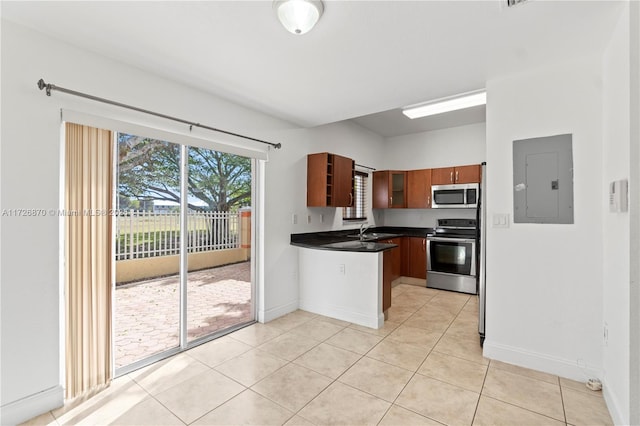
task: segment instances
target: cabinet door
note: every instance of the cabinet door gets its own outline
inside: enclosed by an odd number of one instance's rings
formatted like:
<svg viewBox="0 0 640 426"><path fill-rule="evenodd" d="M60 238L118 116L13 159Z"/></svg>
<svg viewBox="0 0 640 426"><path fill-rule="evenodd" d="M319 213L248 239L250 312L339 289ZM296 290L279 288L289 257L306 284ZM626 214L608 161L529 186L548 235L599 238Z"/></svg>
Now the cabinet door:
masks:
<svg viewBox="0 0 640 426"><path fill-rule="evenodd" d="M392 277L391 279L392 271L392 256L393 256L391 251L385 251L383 254L383 273L382 296L382 309L384 313L387 309L391 306L391 285Z"/></svg>
<svg viewBox="0 0 640 426"><path fill-rule="evenodd" d="M384 253L391 253L391 261L390 265L391 271L390 276L392 281L398 278L402 275L403 258L402 243L402 238L398 237L399 238L395 238L383 241L384 243L395 244L397 245L397 247Z"/></svg>
<svg viewBox="0 0 640 426"><path fill-rule="evenodd" d="M431 185L453 184L454 182L455 173L454 167L447 167L445 168L441 168L431 169Z"/></svg>
<svg viewBox="0 0 640 426"><path fill-rule="evenodd" d="M401 237L401 252L402 256L401 265L401 276L409 276L409 247L410 237Z"/></svg>
<svg viewBox="0 0 640 426"><path fill-rule="evenodd" d="M462 166L456 167L455 174L456 183L480 183L481 175L481 171L480 164L475 164L470 166Z"/></svg>
<svg viewBox="0 0 640 426"><path fill-rule="evenodd" d="M375 171L373 174L373 186L372 208L388 208L390 203L389 184L389 171Z"/></svg>
<svg viewBox="0 0 640 426"><path fill-rule="evenodd" d="M354 168L354 162L352 159L333 154L333 192L334 190L332 206L337 207L349 207L353 205Z"/></svg>
<svg viewBox="0 0 640 426"><path fill-rule="evenodd" d="M409 237L409 251L408 255L409 259L408 264L409 267L408 276L416 278L426 279L426 238L414 237Z"/></svg>
<svg viewBox="0 0 640 426"><path fill-rule="evenodd" d="M389 183L388 181L390 197L389 203L389 207L394 208L406 208L406 171L390 171L389 174Z"/></svg>
<svg viewBox="0 0 640 426"><path fill-rule="evenodd" d="M423 169L421 170L413 170L407 172L407 208L431 208L431 169Z"/></svg>
<svg viewBox="0 0 640 426"><path fill-rule="evenodd" d="M332 201L330 181L332 177L329 165L329 153L318 153L316 154L311 154L307 156L307 206L312 207L323 207L330 206Z"/></svg>
<svg viewBox="0 0 640 426"><path fill-rule="evenodd" d="M481 179L481 165L470 165L468 166L459 166L455 168L455 183L480 183Z"/></svg>

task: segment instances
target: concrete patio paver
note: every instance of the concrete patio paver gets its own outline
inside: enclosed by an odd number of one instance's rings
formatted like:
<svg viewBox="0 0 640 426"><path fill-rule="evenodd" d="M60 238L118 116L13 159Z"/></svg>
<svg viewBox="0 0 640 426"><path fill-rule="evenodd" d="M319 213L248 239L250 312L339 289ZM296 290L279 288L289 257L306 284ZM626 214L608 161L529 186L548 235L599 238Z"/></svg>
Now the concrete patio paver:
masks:
<svg viewBox="0 0 640 426"><path fill-rule="evenodd" d="M116 286L115 296L114 325L115 330L114 352L116 369L136 361L179 345L179 274L125 285ZM188 340L192 340L253 319L251 312L251 296L250 261L188 273L187 294L188 307L187 318Z"/></svg>

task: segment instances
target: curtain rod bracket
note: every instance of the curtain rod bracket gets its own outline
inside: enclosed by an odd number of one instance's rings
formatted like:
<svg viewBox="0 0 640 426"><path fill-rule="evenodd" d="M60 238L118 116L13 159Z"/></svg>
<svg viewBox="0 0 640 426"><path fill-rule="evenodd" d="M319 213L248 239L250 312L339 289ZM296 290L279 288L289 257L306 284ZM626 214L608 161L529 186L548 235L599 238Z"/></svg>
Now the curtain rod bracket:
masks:
<svg viewBox="0 0 640 426"><path fill-rule="evenodd" d="M47 96L51 96L51 84L46 84L43 79L40 79L38 82L38 86L40 90L42 90L46 88L46 94Z"/></svg>
<svg viewBox="0 0 640 426"><path fill-rule="evenodd" d="M51 96L51 91L55 90L72 95L81 97L95 101L120 107L178 122L185 124L189 124L189 130L192 131L193 126L245 139L250 140L268 145L278 149L282 147L281 143L275 143L232 132L201 124L192 122L179 118L156 112L118 102L84 93L56 86L56 85L46 83L41 77L37 83L39 89L41 90L46 89L47 96Z"/></svg>

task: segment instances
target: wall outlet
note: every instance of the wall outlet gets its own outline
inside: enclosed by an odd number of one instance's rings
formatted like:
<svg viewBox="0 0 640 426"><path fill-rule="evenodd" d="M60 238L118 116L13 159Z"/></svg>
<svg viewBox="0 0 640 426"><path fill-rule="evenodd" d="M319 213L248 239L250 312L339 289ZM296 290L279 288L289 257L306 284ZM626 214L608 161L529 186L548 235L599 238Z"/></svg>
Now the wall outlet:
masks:
<svg viewBox="0 0 640 426"><path fill-rule="evenodd" d="M604 321L603 328L603 340L604 346L608 346L608 324L605 322Z"/></svg>
<svg viewBox="0 0 640 426"><path fill-rule="evenodd" d="M319 221L320 223L324 223L324 214L321 213L319 216Z"/></svg>
<svg viewBox="0 0 640 426"><path fill-rule="evenodd" d="M345 264L340 264L339 267L339 272L343 275L345 275L346 271L345 273Z"/></svg>
<svg viewBox="0 0 640 426"><path fill-rule="evenodd" d="M312 217L311 215L307 215L307 224L311 224L312 222Z"/></svg>
<svg viewBox="0 0 640 426"><path fill-rule="evenodd" d="M297 214L293 213L295 214L292 214L292 224L295 225L297 224Z"/></svg>

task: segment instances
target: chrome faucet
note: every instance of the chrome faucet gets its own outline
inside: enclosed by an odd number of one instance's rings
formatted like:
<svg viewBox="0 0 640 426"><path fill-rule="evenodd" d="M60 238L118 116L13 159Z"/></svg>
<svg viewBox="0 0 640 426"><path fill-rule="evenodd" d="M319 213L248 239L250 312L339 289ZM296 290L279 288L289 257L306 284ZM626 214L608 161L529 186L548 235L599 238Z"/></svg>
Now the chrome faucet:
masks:
<svg viewBox="0 0 640 426"><path fill-rule="evenodd" d="M359 237L360 241L364 241L365 240L364 236L365 232L369 229L371 225L367 225L366 228L364 223L360 225Z"/></svg>

